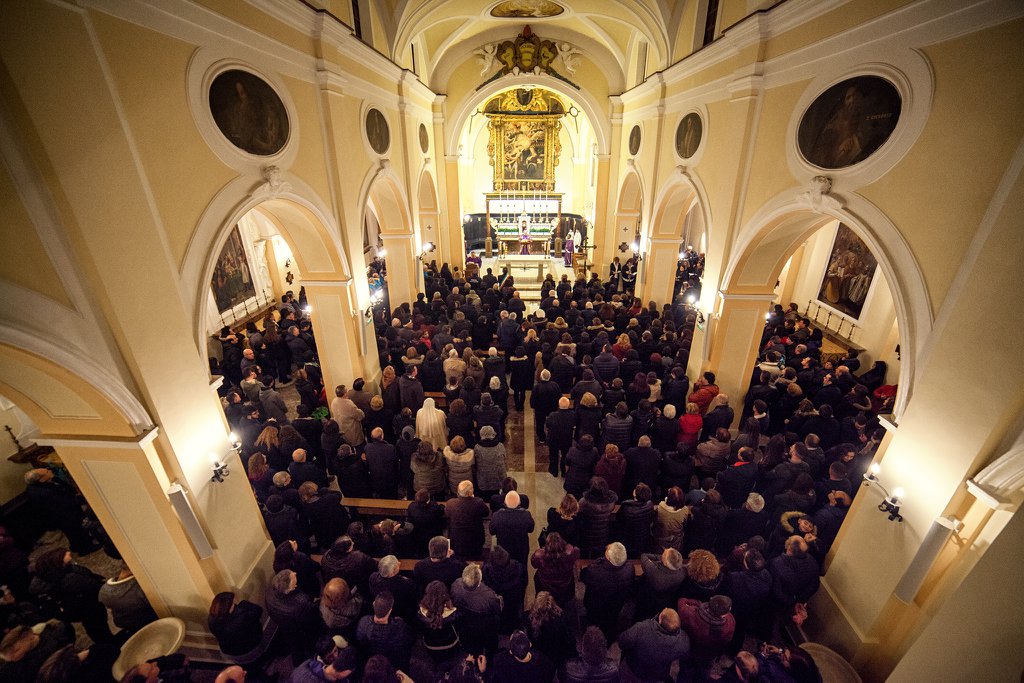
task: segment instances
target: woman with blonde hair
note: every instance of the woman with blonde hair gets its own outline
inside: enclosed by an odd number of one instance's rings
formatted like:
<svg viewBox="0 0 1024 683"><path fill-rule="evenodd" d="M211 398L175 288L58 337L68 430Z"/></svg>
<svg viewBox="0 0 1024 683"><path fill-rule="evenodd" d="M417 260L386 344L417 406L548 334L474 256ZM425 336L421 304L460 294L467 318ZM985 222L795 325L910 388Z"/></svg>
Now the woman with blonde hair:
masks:
<svg viewBox="0 0 1024 683"><path fill-rule="evenodd" d="M327 630L332 633L342 635L351 640L362 611L363 600L355 588L350 588L345 579L337 577L329 580L323 589L320 604L320 614Z"/></svg>
<svg viewBox="0 0 1024 683"><path fill-rule="evenodd" d="M577 524L577 516L579 512L579 504L577 499L572 493L566 493L558 506L549 508L547 514L547 533L558 533L569 543L578 543Z"/></svg>
<svg viewBox="0 0 1024 683"><path fill-rule="evenodd" d="M679 430L677 434L677 449L692 452L696 446L700 432L703 426L703 419L700 413L699 406L695 403L689 401L686 405L686 413L678 418Z"/></svg>
<svg viewBox="0 0 1024 683"><path fill-rule="evenodd" d="M475 454L473 449L467 447L464 439L460 436L455 436L449 445L444 447L443 454L447 466L449 487L453 496L458 494L458 485L463 481L474 481Z"/></svg>

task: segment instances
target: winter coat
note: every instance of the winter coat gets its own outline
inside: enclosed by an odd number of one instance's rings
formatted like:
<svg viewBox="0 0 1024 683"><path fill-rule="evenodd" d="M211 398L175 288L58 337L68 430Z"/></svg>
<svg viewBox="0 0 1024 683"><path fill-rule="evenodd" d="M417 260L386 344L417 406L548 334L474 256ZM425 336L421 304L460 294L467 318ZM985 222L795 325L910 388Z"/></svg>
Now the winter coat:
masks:
<svg viewBox="0 0 1024 683"><path fill-rule="evenodd" d="M610 529L613 507L618 497L611 490L602 498L594 497L588 492L580 501L579 523L582 551L589 554L602 553L610 538Z"/></svg>
<svg viewBox="0 0 1024 683"><path fill-rule="evenodd" d="M631 416L619 417L614 414L609 414L604 419L602 423L602 436L604 445L613 444L617 446L621 453L631 447L630 440L632 433L633 420Z"/></svg>
<svg viewBox="0 0 1024 683"><path fill-rule="evenodd" d="M662 501L655 508L656 516L654 526L654 538L662 549L673 547L678 548L682 537L684 524L690 518L690 510L684 506L674 510L666 501Z"/></svg>
<svg viewBox="0 0 1024 683"><path fill-rule="evenodd" d="M115 625L129 632L133 633L148 623L156 620L157 616L134 576L119 580L111 578L100 588L98 597L101 603L111 611Z"/></svg>
<svg viewBox="0 0 1024 683"><path fill-rule="evenodd" d="M476 476L477 488L481 491L496 491L501 488L502 482L507 477L506 466L506 454L505 445L496 439L481 440L474 449L476 465Z"/></svg>
<svg viewBox="0 0 1024 683"><path fill-rule="evenodd" d="M612 453L613 454L606 453L601 458L596 465L594 471L594 476L601 477L605 479L611 492L612 492L618 497L622 497L622 487L626 469L626 462L622 452Z"/></svg>
<svg viewBox="0 0 1024 683"><path fill-rule="evenodd" d="M584 449L577 444L569 449L565 459L568 467L564 483L564 489L579 498L588 485L600 456L595 447Z"/></svg>
<svg viewBox="0 0 1024 683"><path fill-rule="evenodd" d="M451 450L450 446L445 446L443 450L443 455L447 465L448 481L449 487L453 495L457 494L458 485L463 481L474 481L474 476L475 454L473 449L467 448L464 452L456 454Z"/></svg>
<svg viewBox="0 0 1024 683"><path fill-rule="evenodd" d="M651 545L652 533L652 527L655 517L655 506L649 501L641 503L634 500L629 500L622 503L618 515L619 531L618 536L627 549L629 557L634 558L647 551Z"/></svg>
<svg viewBox="0 0 1024 683"><path fill-rule="evenodd" d="M414 455L410 464L413 474L413 488L417 491L425 489L434 497L446 489L447 482L445 478L445 462L439 451L435 451L434 456L428 461Z"/></svg>

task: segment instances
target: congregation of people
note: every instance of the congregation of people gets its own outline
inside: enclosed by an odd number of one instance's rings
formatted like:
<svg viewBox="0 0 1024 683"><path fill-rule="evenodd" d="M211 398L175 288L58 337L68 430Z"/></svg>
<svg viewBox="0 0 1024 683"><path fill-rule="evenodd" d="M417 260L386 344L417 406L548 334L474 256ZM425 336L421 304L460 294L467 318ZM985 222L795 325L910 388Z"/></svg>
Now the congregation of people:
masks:
<svg viewBox="0 0 1024 683"><path fill-rule="evenodd" d="M741 400L722 394L712 372L686 377L696 311L684 302L700 296L696 254L681 260L674 305L643 306L614 267L608 278L545 280L539 307L530 313L509 273L429 266L424 293L388 313L380 306L374 316L382 376L374 392L362 379L334 388L328 404L320 373L302 347L291 357L299 403L292 418L276 396L274 376L243 352L243 383L227 392L227 418L240 437L251 484L278 552L265 606L287 641L296 669L292 680L555 680L667 680L673 671L680 680L817 680L813 662L797 648L779 648L787 627L803 622L825 558L882 436L875 416L876 367L859 380L856 350L837 360L821 359L822 334L793 307L771 311L749 391ZM546 511L534 510L507 471L512 451L509 417L532 410L538 459L563 483L564 499ZM257 642L259 608L226 595L211 613L211 628L229 614L225 654L240 655ZM345 502L364 499L405 500L405 512L379 521ZM281 309L283 334L308 335L300 305ZM249 641L235 639L242 606L251 630ZM540 526L540 546L531 552L530 535ZM536 597L525 601L531 571ZM739 435L728 431L739 412ZM617 644L618 662L607 654Z"/></svg>
<svg viewBox="0 0 1024 683"><path fill-rule="evenodd" d="M674 304L644 306L613 266L609 278L545 280L538 308L529 312L509 273L430 266L425 293L389 312L381 304L373 315L382 374L375 388L358 377L350 386L324 387L307 308L290 292L260 326L221 330L213 371L224 376L223 405L275 550L272 575L260 605L224 591L210 605L209 626L226 658L236 661L217 680L277 680L267 667L273 657L291 657L291 681L359 680L368 681L667 681L820 681L812 659L785 641L806 617L827 554L883 434L876 419L884 367L861 373L855 349L838 359L822 358L822 334L795 309L776 306L769 314L749 390L741 401L721 393L710 370L693 380L685 375L697 312L685 302L699 296L699 258L681 259ZM0 603L8 631L0 645L0 680L75 681L110 664L124 640L156 617L127 567L106 581L75 561L99 546L82 531L82 508L72 488L44 468L30 471L25 482L71 544L29 559L12 543L4 544L3 580L10 586ZM536 462L562 483L562 500L546 510L536 509L510 472L521 468L519 438L534 440ZM132 669L123 681L191 680L187 660L163 658ZM75 622L95 645L75 649ZM373 500L389 502L392 515L364 510ZM298 402L285 401L281 385L293 385ZM523 434L529 412L535 431Z"/></svg>

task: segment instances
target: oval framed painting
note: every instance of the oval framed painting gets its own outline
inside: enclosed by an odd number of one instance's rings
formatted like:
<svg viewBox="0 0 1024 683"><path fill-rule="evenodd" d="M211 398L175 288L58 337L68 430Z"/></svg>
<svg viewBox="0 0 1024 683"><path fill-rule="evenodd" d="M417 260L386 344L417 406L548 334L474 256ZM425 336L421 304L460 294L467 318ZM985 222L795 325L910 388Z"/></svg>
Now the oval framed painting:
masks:
<svg viewBox="0 0 1024 683"><path fill-rule="evenodd" d="M388 150L390 146L390 130L387 120L381 111L375 108L370 108L366 114L364 123L367 140L374 152L380 155L384 155Z"/></svg>
<svg viewBox="0 0 1024 683"><path fill-rule="evenodd" d="M418 130L418 135L419 143L422 153L425 154L429 151L429 136L427 128L425 124L421 123Z"/></svg>
<svg viewBox="0 0 1024 683"><path fill-rule="evenodd" d="M677 128L675 139L675 146L678 156L683 159L690 159L697 151L702 141L703 125L700 115L696 112L691 112L682 118Z"/></svg>
<svg viewBox="0 0 1024 683"><path fill-rule="evenodd" d="M628 142L628 151L631 156L636 156L640 148L642 137L641 129L639 125L634 125L630 132Z"/></svg>
<svg viewBox="0 0 1024 683"><path fill-rule="evenodd" d="M239 69L229 69L217 75L210 85L208 93L209 108L217 127L232 145L243 151L256 156L273 156L282 150L288 142L290 131L289 119L284 103L272 87L265 81L251 72Z"/></svg>
<svg viewBox="0 0 1024 683"><path fill-rule="evenodd" d="M832 85L814 99L801 118L797 134L797 148L807 162L822 169L835 170L842 169L858 164L872 155L890 138L900 119L902 99L895 85L881 76L862 75L846 79Z"/></svg>

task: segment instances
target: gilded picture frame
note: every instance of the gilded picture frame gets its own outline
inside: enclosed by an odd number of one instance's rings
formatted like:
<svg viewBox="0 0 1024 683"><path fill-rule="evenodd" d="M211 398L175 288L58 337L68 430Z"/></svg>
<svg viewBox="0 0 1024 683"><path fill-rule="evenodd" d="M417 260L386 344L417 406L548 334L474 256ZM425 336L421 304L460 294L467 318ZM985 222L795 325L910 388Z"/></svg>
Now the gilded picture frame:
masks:
<svg viewBox="0 0 1024 683"><path fill-rule="evenodd" d="M494 172L494 191L555 191L555 171L560 153L561 113L554 115L490 115L488 153Z"/></svg>

